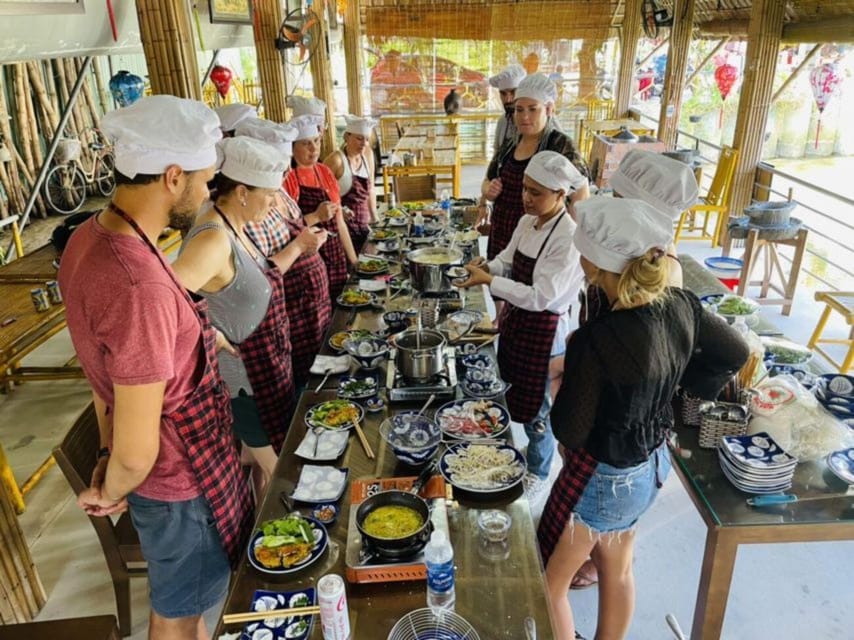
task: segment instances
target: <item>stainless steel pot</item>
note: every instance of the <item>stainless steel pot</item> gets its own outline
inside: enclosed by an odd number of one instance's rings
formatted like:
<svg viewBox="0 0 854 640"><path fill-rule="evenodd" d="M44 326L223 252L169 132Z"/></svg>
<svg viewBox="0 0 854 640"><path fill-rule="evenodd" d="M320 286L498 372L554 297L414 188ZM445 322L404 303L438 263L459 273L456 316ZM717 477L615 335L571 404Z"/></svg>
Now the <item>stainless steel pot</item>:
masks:
<svg viewBox="0 0 854 640"><path fill-rule="evenodd" d="M425 247L406 253L406 259L413 288L420 292L432 293L450 291L452 287L450 280L446 274L447 267L462 264L463 260L463 254L461 250L444 247Z"/></svg>
<svg viewBox="0 0 854 640"><path fill-rule="evenodd" d="M418 345L418 338L419 332L415 329L409 329L398 334L391 339L396 348L395 361L396 366L406 380L415 383L426 382L443 371L444 367L444 348L446 344L445 338L439 331L428 329L420 330L420 349Z"/></svg>

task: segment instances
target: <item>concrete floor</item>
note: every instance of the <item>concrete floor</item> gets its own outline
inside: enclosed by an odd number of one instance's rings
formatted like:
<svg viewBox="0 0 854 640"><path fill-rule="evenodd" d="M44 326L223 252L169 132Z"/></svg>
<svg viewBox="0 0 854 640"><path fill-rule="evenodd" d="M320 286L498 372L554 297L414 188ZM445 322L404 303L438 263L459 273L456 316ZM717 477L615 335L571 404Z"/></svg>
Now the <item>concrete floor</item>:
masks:
<svg viewBox="0 0 854 640"><path fill-rule="evenodd" d="M854 543L838 543L743 546L738 555L722 637L733 640L809 640L850 638L854 625L854 610L850 605L853 592L850 576L854 574ZM38 620L115 613L113 591L103 555L88 519L77 507L61 472L54 466L27 497L27 511L19 518L49 599ZM637 603L629 638L640 640L672 639L663 617L668 613L674 614L687 634L690 628L705 538L705 527L675 474L671 474L654 506L641 522L637 537L635 567ZM54 447L90 399L88 385L82 381L29 383L0 398L0 437L19 483L27 479ZM786 319L773 308L765 311L773 322L797 341L806 342L819 314L809 294L802 288L793 315ZM592 637L596 621L597 595L595 589L570 594L580 632ZM73 353L67 333L62 332L29 356L32 363L57 363L66 361ZM133 639L146 638L148 609L146 579L138 579L133 586ZM471 166L465 170L466 193L473 193L484 168ZM716 254L696 243L684 243L679 249L700 258ZM207 617L211 628L218 612L212 610ZM522 444L525 437L514 430Z"/></svg>

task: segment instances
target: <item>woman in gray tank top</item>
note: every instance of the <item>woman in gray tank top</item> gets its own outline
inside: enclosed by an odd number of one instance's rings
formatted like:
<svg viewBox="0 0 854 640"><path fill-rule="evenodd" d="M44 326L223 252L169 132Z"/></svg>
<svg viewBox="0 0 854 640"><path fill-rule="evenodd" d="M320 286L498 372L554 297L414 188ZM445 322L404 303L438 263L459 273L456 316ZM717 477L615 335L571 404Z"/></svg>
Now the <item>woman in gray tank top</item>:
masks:
<svg viewBox="0 0 854 640"><path fill-rule="evenodd" d="M221 375L230 389L235 431L243 444L243 461L251 464L256 497L262 496L270 479L296 403L291 364L289 327L280 272L254 245L244 232L245 223L262 219L269 209L286 165L286 159L265 143L244 137L223 140L219 145L223 161L217 180L216 202L200 215L184 240L181 252L173 267L184 285L207 299L211 321L229 342L218 353Z"/></svg>

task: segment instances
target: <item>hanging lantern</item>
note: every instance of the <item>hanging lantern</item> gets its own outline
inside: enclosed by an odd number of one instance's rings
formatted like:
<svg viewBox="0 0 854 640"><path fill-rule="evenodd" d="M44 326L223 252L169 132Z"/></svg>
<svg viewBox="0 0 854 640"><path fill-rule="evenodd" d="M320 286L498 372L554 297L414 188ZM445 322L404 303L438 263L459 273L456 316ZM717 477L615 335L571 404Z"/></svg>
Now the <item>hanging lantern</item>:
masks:
<svg viewBox="0 0 854 640"><path fill-rule="evenodd" d="M809 78L813 94L819 113L816 132L815 147L817 150L818 146L821 124L821 118L824 110L837 88L841 80L837 67L835 63L823 63L825 64L815 66L810 73Z"/></svg>
<svg viewBox="0 0 854 640"><path fill-rule="evenodd" d="M210 78L215 86L217 91L222 98L226 97L230 88L232 80L232 72L226 67L217 64L210 72Z"/></svg>
<svg viewBox="0 0 854 640"><path fill-rule="evenodd" d="M120 107L126 107L132 104L142 97L144 90L144 81L140 77L125 70L120 70L109 80L109 88L113 97Z"/></svg>
<svg viewBox="0 0 854 640"><path fill-rule="evenodd" d="M714 77L723 102L725 102L727 97L738 78L738 68L728 63L724 63L715 68ZM719 128L722 128L723 110L723 104L719 116Z"/></svg>

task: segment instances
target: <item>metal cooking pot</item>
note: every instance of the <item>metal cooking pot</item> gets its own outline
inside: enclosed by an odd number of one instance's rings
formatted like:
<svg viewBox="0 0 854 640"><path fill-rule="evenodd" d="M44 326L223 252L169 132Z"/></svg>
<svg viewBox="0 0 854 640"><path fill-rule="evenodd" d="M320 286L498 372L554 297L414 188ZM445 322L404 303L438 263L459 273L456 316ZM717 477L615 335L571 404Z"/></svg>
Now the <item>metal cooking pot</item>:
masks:
<svg viewBox="0 0 854 640"><path fill-rule="evenodd" d="M377 493L369 497L359 505L356 515L356 521L357 527L362 537L382 555L387 557L400 558L413 555L426 546L433 528L428 505L424 499L410 492L395 490L389 490ZM414 532L403 537L390 539L376 537L369 534L364 530L363 526L366 516L379 507L395 505L413 508L422 517L422 526Z"/></svg>
<svg viewBox="0 0 854 640"><path fill-rule="evenodd" d="M463 254L461 250L442 247L425 247L406 253L406 260L413 288L420 292L443 292L452 290L452 285L446 273L447 267L462 264L463 260Z"/></svg>
<svg viewBox="0 0 854 640"><path fill-rule="evenodd" d="M428 381L443 371L444 367L444 349L446 341L443 335L438 331L430 329L422 329L420 333L420 349L417 345L419 333L417 329L408 329L394 336L391 340L396 349L395 362L397 368L407 381L418 383Z"/></svg>

